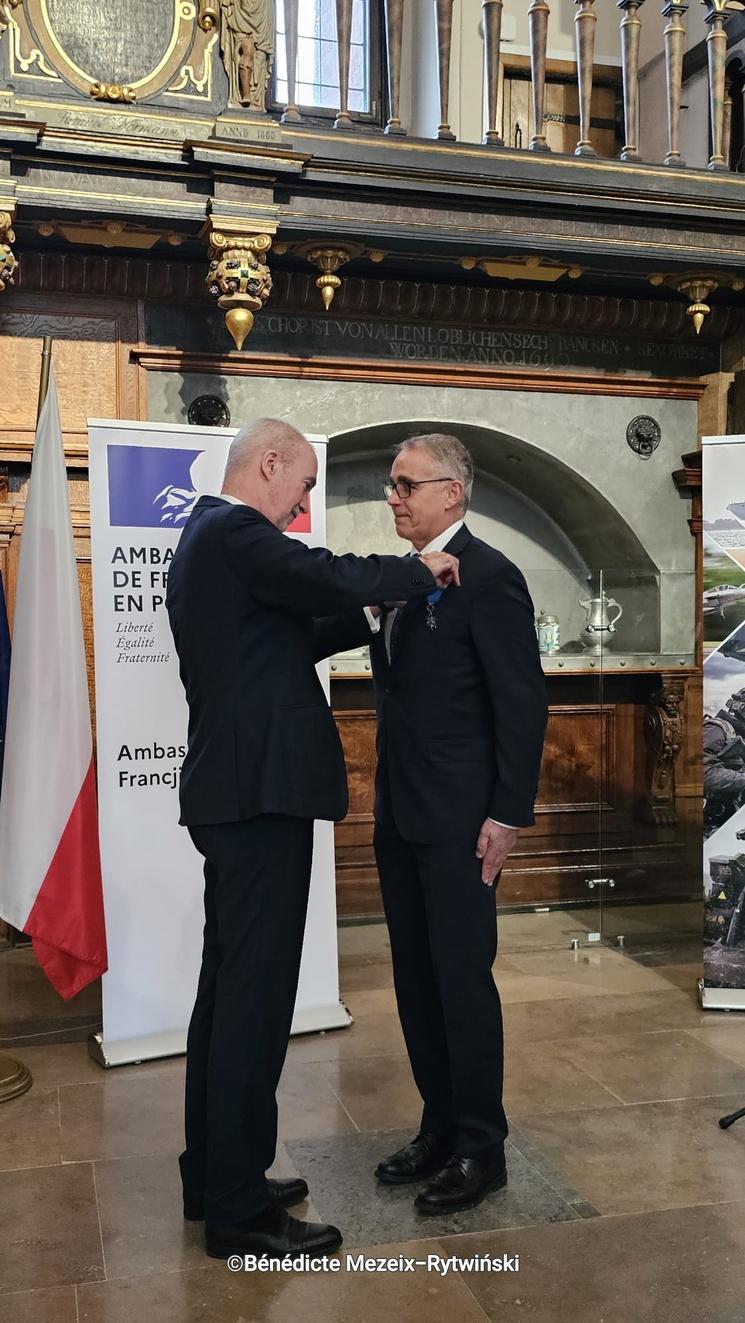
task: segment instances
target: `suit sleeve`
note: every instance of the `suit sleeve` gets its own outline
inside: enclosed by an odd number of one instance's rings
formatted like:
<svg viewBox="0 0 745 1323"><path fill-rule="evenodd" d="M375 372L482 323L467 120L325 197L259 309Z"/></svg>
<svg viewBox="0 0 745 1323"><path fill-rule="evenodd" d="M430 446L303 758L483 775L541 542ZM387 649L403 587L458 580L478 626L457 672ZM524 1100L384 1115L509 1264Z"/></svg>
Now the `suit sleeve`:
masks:
<svg viewBox="0 0 745 1323"><path fill-rule="evenodd" d="M530 826L534 823L533 808L537 789L547 717L547 698L534 624L534 609L524 578L515 566L508 563L499 574L485 583L475 596L471 616L471 635L483 670L493 712L496 747L497 774L489 808L490 818L517 826Z"/></svg>
<svg viewBox="0 0 745 1323"><path fill-rule="evenodd" d="M417 557L334 555L325 548L308 548L304 544L281 533L266 521L257 519L242 507L234 507L225 521L224 546L229 563L251 594L266 605L310 616L334 615L386 599L409 599L423 596L436 589L436 581L427 567Z"/></svg>
<svg viewBox="0 0 745 1323"><path fill-rule="evenodd" d="M372 641L374 635L362 610L358 609L348 614L318 618L313 621L313 635L314 657L317 662L337 653L368 644Z"/></svg>

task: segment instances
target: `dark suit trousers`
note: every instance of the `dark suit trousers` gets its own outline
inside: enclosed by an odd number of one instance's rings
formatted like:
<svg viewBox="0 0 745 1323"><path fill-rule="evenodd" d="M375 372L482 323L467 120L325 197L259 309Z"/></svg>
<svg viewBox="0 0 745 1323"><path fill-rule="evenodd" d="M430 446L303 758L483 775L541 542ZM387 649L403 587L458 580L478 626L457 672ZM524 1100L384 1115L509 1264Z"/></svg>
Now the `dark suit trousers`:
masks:
<svg viewBox="0 0 745 1323"><path fill-rule="evenodd" d="M502 1147L508 1128L502 1103L503 1043L501 1004L491 972L497 949L495 890L481 882L481 862L474 857L475 845L421 845L405 841L391 821L376 824L374 842L386 917L390 934L396 998L413 1074L424 1103L422 1129L454 1132L456 1152L464 1156L487 1155Z"/></svg>
<svg viewBox="0 0 745 1323"><path fill-rule="evenodd" d="M275 1158L277 1127L276 1089L286 1054L298 980L312 861L313 824L311 820L266 814L244 822L189 828L194 843L205 859L205 919L203 952L196 999L188 1031L185 1110L186 1148L180 1159L185 1198L196 1201L203 1197L206 1221L229 1224L254 1215L268 1204L265 1174Z"/></svg>

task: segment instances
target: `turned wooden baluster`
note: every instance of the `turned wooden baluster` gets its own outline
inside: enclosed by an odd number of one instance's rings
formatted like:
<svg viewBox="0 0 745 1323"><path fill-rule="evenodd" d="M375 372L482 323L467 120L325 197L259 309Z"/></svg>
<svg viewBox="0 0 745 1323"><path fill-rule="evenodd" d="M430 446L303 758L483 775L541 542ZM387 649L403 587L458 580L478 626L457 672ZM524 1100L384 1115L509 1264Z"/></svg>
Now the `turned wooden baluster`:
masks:
<svg viewBox="0 0 745 1323"><path fill-rule="evenodd" d="M729 81L726 86L724 104L722 152L728 169L731 169L730 163L733 105L733 96L732 98L733 86Z"/></svg>
<svg viewBox="0 0 745 1323"><path fill-rule="evenodd" d="M725 26L729 16L726 12L727 0L706 0L707 6L706 22L710 29L706 39L708 60L710 123L712 150L708 166L711 171L721 171L729 169L723 150L724 123L725 79L727 48L727 40Z"/></svg>
<svg viewBox="0 0 745 1323"><path fill-rule="evenodd" d="M665 165L685 165L680 153L680 115L685 29L683 17L689 6L681 0L668 0L663 6L662 13L668 20L664 33L668 124L668 151L665 158Z"/></svg>
<svg viewBox="0 0 745 1323"><path fill-rule="evenodd" d="M287 73L287 104L281 118L281 122L285 123L300 122L302 118L296 102L297 50L298 28L298 0L284 0L285 30L285 42Z"/></svg>
<svg viewBox="0 0 745 1323"><path fill-rule="evenodd" d="M385 15L387 58L389 81L390 113L385 129L385 134L402 135L407 131L401 125L400 110L401 55L402 45L404 0L385 0Z"/></svg>
<svg viewBox="0 0 745 1323"><path fill-rule="evenodd" d="M336 0L337 38L337 49L339 80L340 107L334 122L334 128L348 130L354 127L348 108L350 56L353 0Z"/></svg>
<svg viewBox="0 0 745 1323"><path fill-rule="evenodd" d="M455 134L451 131L449 123L449 92L452 28L452 17L454 0L435 0L435 6L438 47L438 65L440 108L440 122L436 135L439 140L455 141Z"/></svg>
<svg viewBox="0 0 745 1323"><path fill-rule="evenodd" d="M484 43L484 63L486 79L488 121L483 140L485 145L504 146L503 139L497 131L497 110L503 0L482 0L482 8Z"/></svg>
<svg viewBox="0 0 745 1323"><path fill-rule="evenodd" d="M639 160L639 84L638 80L641 22L638 12L645 0L617 0L617 5L624 15L620 25L622 46L624 119L625 143L620 155L620 160Z"/></svg>
<svg viewBox="0 0 745 1323"><path fill-rule="evenodd" d="M590 137L595 35L597 16L594 10L594 0L575 0L578 10L575 17L577 64L579 91L580 137L574 153L579 156L597 157L597 153L591 144Z"/></svg>
<svg viewBox="0 0 745 1323"><path fill-rule="evenodd" d="M533 0L528 12L530 36L531 84L533 119L533 132L529 145L529 150L546 152L551 150L547 143L545 129L545 86L548 25L550 10L547 0Z"/></svg>

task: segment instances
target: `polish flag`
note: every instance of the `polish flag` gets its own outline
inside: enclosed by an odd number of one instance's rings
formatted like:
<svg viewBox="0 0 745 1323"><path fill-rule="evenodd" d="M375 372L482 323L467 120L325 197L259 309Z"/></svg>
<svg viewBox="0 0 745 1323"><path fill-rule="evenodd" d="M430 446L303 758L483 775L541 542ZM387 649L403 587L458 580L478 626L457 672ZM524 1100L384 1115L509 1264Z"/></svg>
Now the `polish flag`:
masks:
<svg viewBox="0 0 745 1323"><path fill-rule="evenodd" d="M16 593L3 778L0 800L0 916L32 938L34 953L56 991L67 1001L107 969L107 960L91 726L81 612L60 420L54 377L52 373L38 424L22 535Z"/></svg>

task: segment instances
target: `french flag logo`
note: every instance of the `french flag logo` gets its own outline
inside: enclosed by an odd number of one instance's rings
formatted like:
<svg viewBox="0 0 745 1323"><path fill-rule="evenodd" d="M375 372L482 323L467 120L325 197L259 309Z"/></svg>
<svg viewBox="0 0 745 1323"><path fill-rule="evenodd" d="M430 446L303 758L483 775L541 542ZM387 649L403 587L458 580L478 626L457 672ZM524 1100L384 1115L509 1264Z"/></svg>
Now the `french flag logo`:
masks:
<svg viewBox="0 0 745 1323"><path fill-rule="evenodd" d="M127 445L108 445L107 450L110 525L114 527L125 527L182 529L201 495L215 492L213 457L203 450ZM286 531L294 533L311 533L310 514L301 513ZM209 481L210 471L214 481Z"/></svg>

